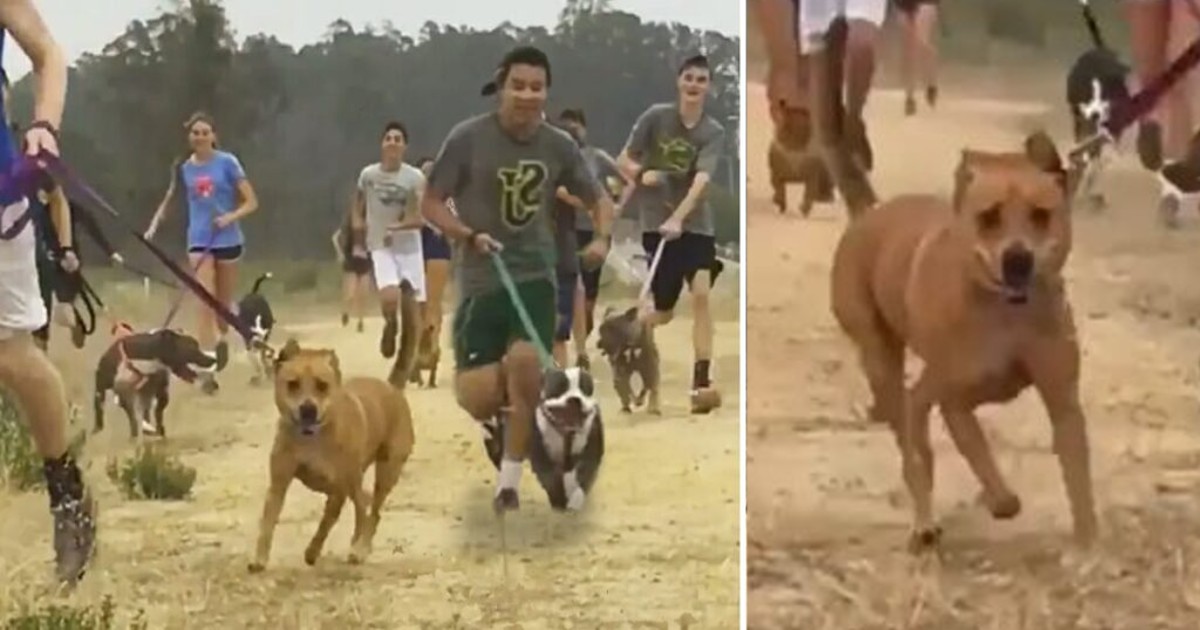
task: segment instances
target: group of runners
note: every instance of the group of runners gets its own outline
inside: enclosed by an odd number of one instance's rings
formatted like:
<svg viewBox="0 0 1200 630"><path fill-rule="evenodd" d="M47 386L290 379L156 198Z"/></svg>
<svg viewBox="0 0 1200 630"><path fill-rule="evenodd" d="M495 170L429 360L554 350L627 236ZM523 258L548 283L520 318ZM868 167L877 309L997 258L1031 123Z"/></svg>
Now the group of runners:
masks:
<svg viewBox="0 0 1200 630"><path fill-rule="evenodd" d="M584 342L591 329L601 270L610 247L614 212L613 192L600 179L616 180L627 193L624 209L639 220L648 256L665 241L652 285L653 305L644 309L643 320L651 327L668 323L685 284L691 288L695 333L693 396L710 389L713 327L707 298L713 280L720 273L707 190L723 147L723 129L704 109L712 75L704 56L689 57L678 69L679 101L651 107L637 121L625 148L615 160L588 144L584 112L568 109L552 124L544 119L551 81L550 59L537 48L522 46L509 51L482 92L496 97L496 106L453 127L436 157L404 165L408 134L402 123L387 123L382 134L381 161L360 171L353 206L335 240L348 275L347 297L358 297L369 274L378 288L384 324L379 349L384 356L395 354L398 320L413 316L435 328L441 323L441 292L453 267L457 296L452 339L456 368L455 388L460 408L479 422L492 422L506 409L507 439L496 491L496 508L513 509L542 374L535 345L551 348L565 365L565 345L575 328L578 364L588 365ZM37 220L0 241L0 381L12 395L42 457L53 519L57 576L70 585L82 577L90 560L96 535L94 501L67 446L68 402L61 374L44 351L54 296L43 296L44 288L56 291L80 271L73 227L89 217L73 211L61 189L48 178L36 193L0 186L1 228L31 209ZM240 222L259 209L258 197L238 157L218 147L216 121L200 112L184 124L190 151L172 166L167 191L144 235L151 240L176 204L186 208L190 271L204 289L231 308L245 241ZM31 0L0 0L0 23L32 60L36 77L32 120L21 133L10 116L6 90L0 138L0 171L12 172L22 160L57 152L66 91L66 60ZM227 323L197 299L195 336L221 369L228 361ZM534 322L527 332L498 274L498 267L510 274L520 301ZM355 317L362 328L362 298L348 300L342 323ZM113 262L123 262L93 223L85 224ZM81 346L78 318L63 318ZM205 391L216 392L215 374L205 375ZM73 293L56 300L73 307Z"/></svg>
<svg viewBox="0 0 1200 630"><path fill-rule="evenodd" d="M363 329L364 293L373 277L384 322L379 345L383 357L393 358L402 320L415 316L423 333L437 340L441 329L441 303L452 268L457 296L451 343L454 351L456 396L463 411L482 424L496 423L503 412L507 438L496 490L497 509L515 509L517 485L533 420L540 380L539 345L563 367L569 364L568 342L575 338L575 365L590 369L586 341L594 327L601 272L610 247L617 197L625 198L622 208L640 224L646 255L653 257L664 240L660 262L650 284L654 303L643 310L643 321L651 328L668 323L686 284L690 288L694 325L693 412L708 413L713 405L699 403L712 388L711 369L713 328L708 292L722 265L716 256L713 214L706 192L723 150L723 127L704 111L712 74L705 57L696 55L679 66L677 102L651 106L635 123L625 148L616 159L588 142L586 116L582 109L566 109L552 122L544 115L551 82L550 59L539 49L522 45L508 52L481 93L497 98L494 109L461 122L450 131L436 157L404 163L409 137L403 123L386 123L381 138L381 160L361 170L351 208L332 237L345 277L341 323ZM530 316L533 331L526 330L492 256L513 282L517 299ZM393 384L408 376L403 370L392 370Z"/></svg>

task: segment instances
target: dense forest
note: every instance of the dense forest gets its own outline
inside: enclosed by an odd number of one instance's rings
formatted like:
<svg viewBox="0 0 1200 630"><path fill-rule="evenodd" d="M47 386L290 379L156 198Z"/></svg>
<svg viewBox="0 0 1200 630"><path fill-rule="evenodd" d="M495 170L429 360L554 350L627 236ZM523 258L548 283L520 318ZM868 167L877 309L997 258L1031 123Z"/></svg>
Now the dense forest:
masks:
<svg viewBox="0 0 1200 630"><path fill-rule="evenodd" d="M719 238L726 243L738 241L739 48L739 39L682 25L643 22L638 16L612 10L604 0L566 0L555 28L525 28L506 23L487 31L429 22L417 33L398 32L387 20L359 30L342 20L331 23L323 40L295 49L266 33L237 38L219 0L179 1L157 15L133 21L99 52L85 55L72 67L62 142L64 158L136 225L145 225L167 187L171 162L187 150L184 121L192 111L205 110L216 117L219 142L240 157L261 198L261 210L244 224L254 257L309 259L330 257L329 236L348 202L359 169L377 157L380 126L389 119L403 120L411 132L409 160L435 152L453 123L493 106L478 93L504 52L517 43L530 43L546 49L554 67L549 113L571 106L586 109L591 141L616 154L638 115L651 103L674 99L676 65L695 52L707 53L714 68L714 87L708 110L727 130L723 163L713 196L718 207ZM18 123L30 120L32 80L27 77L14 86L13 110ZM160 232L163 244L181 252L183 245L182 213L177 211Z"/></svg>

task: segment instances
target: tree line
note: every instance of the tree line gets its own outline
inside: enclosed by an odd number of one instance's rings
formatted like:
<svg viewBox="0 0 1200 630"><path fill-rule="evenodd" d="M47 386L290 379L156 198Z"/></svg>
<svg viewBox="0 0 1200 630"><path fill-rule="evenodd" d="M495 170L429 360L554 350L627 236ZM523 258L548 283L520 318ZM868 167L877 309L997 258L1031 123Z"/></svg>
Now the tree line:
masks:
<svg viewBox="0 0 1200 630"><path fill-rule="evenodd" d="M478 93L505 51L520 42L542 47L552 60L553 78L548 113L552 116L566 106L586 109L591 142L616 154L638 115L651 103L675 99L675 69L686 56L703 51L713 65L714 83L708 111L727 128L722 170L712 197L718 207L719 239L736 243L739 223L740 41L717 32L696 30L680 24L644 22L636 15L612 10L604 0L567 0L555 28L519 27L508 22L487 30L427 22L418 33L402 33L386 21L358 29L342 19L332 22L322 40L297 49L266 33L237 38L219 0L181 0L151 18L134 20L101 51L84 55L72 68L62 137L63 157L136 226L145 226L168 186L172 163L188 151L184 120L199 109L215 116L219 144L239 155L259 195L261 210L244 223L251 257L317 259L330 257L329 237L346 208L360 167L378 158L378 139L384 121L401 119L410 130L409 161L434 153L455 122L493 106ZM33 79L27 76L13 86L13 112L18 123L30 121ZM176 210L159 232L164 245L182 252L184 212ZM113 238L123 245L130 240L113 226Z"/></svg>

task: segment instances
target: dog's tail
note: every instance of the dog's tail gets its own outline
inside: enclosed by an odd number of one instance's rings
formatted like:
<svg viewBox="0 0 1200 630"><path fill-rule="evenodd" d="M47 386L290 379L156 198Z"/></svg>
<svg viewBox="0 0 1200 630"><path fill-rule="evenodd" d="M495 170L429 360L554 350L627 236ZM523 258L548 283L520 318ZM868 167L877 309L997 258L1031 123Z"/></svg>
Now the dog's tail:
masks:
<svg viewBox="0 0 1200 630"><path fill-rule="evenodd" d="M260 275L255 281L252 287L251 294L258 294L260 289L261 285L265 280L273 278L272 272L268 271Z"/></svg>
<svg viewBox="0 0 1200 630"><path fill-rule="evenodd" d="M1094 45L1097 49L1107 49L1097 22L1091 8L1089 0L1079 0L1081 5L1082 14Z"/></svg>

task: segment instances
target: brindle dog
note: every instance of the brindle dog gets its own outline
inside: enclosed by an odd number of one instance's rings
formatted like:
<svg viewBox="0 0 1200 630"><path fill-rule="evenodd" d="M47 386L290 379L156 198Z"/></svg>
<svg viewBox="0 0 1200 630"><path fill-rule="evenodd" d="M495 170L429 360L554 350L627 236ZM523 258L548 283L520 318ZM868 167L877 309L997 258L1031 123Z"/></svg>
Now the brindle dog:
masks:
<svg viewBox="0 0 1200 630"><path fill-rule="evenodd" d="M641 407L648 399L647 412L660 416L659 391L660 387L659 354L651 329L638 321L638 308L632 307L620 314L610 307L606 311L598 330L598 348L609 361L613 375L615 388L621 400L623 413L631 413L633 403ZM642 383L642 388L635 398L631 382L634 374L638 374Z"/></svg>

